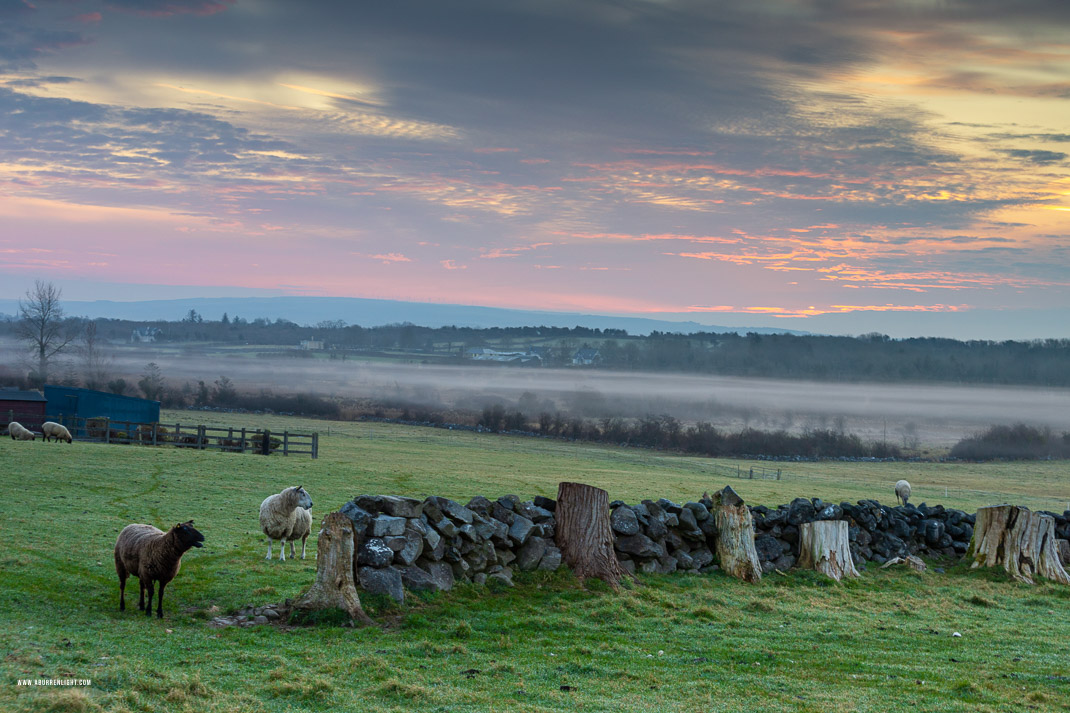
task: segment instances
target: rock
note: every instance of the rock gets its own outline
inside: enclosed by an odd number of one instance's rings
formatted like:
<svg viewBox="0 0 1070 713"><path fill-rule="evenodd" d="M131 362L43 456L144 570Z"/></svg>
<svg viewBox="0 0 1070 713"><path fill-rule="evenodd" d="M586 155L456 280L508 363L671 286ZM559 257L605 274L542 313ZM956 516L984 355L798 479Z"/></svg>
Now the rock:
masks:
<svg viewBox="0 0 1070 713"><path fill-rule="evenodd" d="M468 509L480 514L484 515L488 514L491 508L492 504L490 500L482 496L473 497L466 506Z"/></svg>
<svg viewBox="0 0 1070 713"><path fill-rule="evenodd" d="M615 546L617 550L628 554L640 559L651 559L664 556L666 555L664 548L648 537L641 534L636 535L616 538Z"/></svg>
<svg viewBox="0 0 1070 713"><path fill-rule="evenodd" d="M610 523L613 531L625 536L629 536L638 534L640 530L638 519L634 511L630 507L624 506L612 510L610 518Z"/></svg>
<svg viewBox="0 0 1070 713"><path fill-rule="evenodd" d="M662 498L657 501L658 506L662 508L665 512L672 514L677 514L682 510L681 506L665 498Z"/></svg>
<svg viewBox="0 0 1070 713"><path fill-rule="evenodd" d="M550 498L542 496L536 496L533 501L535 505L552 513L556 513L556 501Z"/></svg>
<svg viewBox="0 0 1070 713"><path fill-rule="evenodd" d="M1065 566L1070 565L1070 541L1063 539L1057 540L1057 543L1060 562Z"/></svg>
<svg viewBox="0 0 1070 713"><path fill-rule="evenodd" d="M397 568L400 574L401 579L405 587L413 591L437 591L438 589L432 577L428 572L417 566L406 566Z"/></svg>
<svg viewBox="0 0 1070 713"><path fill-rule="evenodd" d="M496 559L501 565L508 565L516 560L516 554L510 549L495 549Z"/></svg>
<svg viewBox="0 0 1070 713"><path fill-rule="evenodd" d="M401 574L398 570L392 567L379 568L367 567L358 567L358 583L363 590L372 594L386 594L399 603L403 603L404 597Z"/></svg>
<svg viewBox="0 0 1070 713"><path fill-rule="evenodd" d="M384 542L392 551L396 553L405 547L407 543L406 538L402 535L398 536L387 536L382 538Z"/></svg>
<svg viewBox="0 0 1070 713"><path fill-rule="evenodd" d="M253 621L254 624L261 625L269 623L269 618L263 615L259 615L254 618Z"/></svg>
<svg viewBox="0 0 1070 713"><path fill-rule="evenodd" d="M458 533L458 528L452 521L444 517L437 521L432 521L431 525L442 535L448 538L454 538Z"/></svg>
<svg viewBox="0 0 1070 713"><path fill-rule="evenodd" d="M436 522L442 520L444 516L437 503L437 498L432 496L427 498L423 501L423 514L428 518L429 522Z"/></svg>
<svg viewBox="0 0 1070 713"><path fill-rule="evenodd" d="M512 525L509 530L509 537L518 545L523 545L532 534L532 531L535 526L534 522L527 518L520 515L516 515Z"/></svg>
<svg viewBox="0 0 1070 713"><path fill-rule="evenodd" d="M435 501L442 513L453 520L465 524L471 524L473 520L474 512L456 502L439 496Z"/></svg>
<svg viewBox="0 0 1070 713"><path fill-rule="evenodd" d="M787 523L796 527L800 524L806 522L811 522L815 517L815 513L812 501L802 498L796 498L788 505Z"/></svg>
<svg viewBox="0 0 1070 713"><path fill-rule="evenodd" d="M680 526L685 532L690 533L696 532L701 533L698 529L698 523L692 510L683 508L675 515L678 517Z"/></svg>
<svg viewBox="0 0 1070 713"><path fill-rule="evenodd" d="M449 564L442 562L434 562L423 565L423 569L430 575L431 579L435 586L439 591L446 591L452 588L455 583L453 568Z"/></svg>
<svg viewBox="0 0 1070 713"><path fill-rule="evenodd" d="M378 496L380 500L379 511L395 517L414 518L418 517L423 511L423 503L417 499L405 497L388 495Z"/></svg>
<svg viewBox="0 0 1070 713"><path fill-rule="evenodd" d="M560 567L562 563L562 556L561 551L556 547L551 545L547 547L546 552L539 564L538 570L554 571Z"/></svg>
<svg viewBox="0 0 1070 713"><path fill-rule="evenodd" d="M516 514L512 510L505 507L499 502L495 502L492 506L490 512L491 517L507 525L511 525Z"/></svg>
<svg viewBox="0 0 1070 713"><path fill-rule="evenodd" d="M773 569L779 570L783 572L786 572L796 565L796 558L790 554L783 554L773 562Z"/></svg>
<svg viewBox="0 0 1070 713"><path fill-rule="evenodd" d="M340 512L350 519L353 524L355 531L360 534L365 534L373 518L372 514L359 506L354 501L349 501L342 506Z"/></svg>
<svg viewBox="0 0 1070 713"><path fill-rule="evenodd" d="M408 529L402 539L406 542L400 550L397 550L394 558L396 563L406 566L412 565L423 552L424 548L424 539L415 529Z"/></svg>
<svg viewBox="0 0 1070 713"><path fill-rule="evenodd" d="M712 552L704 547L700 549L693 550L689 553L696 569L701 569L711 564L714 560L714 556Z"/></svg>
<svg viewBox="0 0 1070 713"><path fill-rule="evenodd" d="M537 506L532 501L526 501L515 505L515 512L537 523L545 522L553 517L553 513L548 510Z"/></svg>
<svg viewBox="0 0 1070 713"><path fill-rule="evenodd" d="M440 534L434 529L430 527L426 527L423 536L424 542L427 549L434 550L439 544L442 539Z"/></svg>
<svg viewBox="0 0 1070 713"><path fill-rule="evenodd" d="M380 514L372 520L368 534L374 537L393 536L403 535L407 521L403 518Z"/></svg>
<svg viewBox="0 0 1070 713"><path fill-rule="evenodd" d="M774 561L780 557L784 549L780 541L773 538L767 535L761 535L755 538L754 543L755 548L759 561Z"/></svg>
<svg viewBox="0 0 1070 713"><path fill-rule="evenodd" d="M821 520L840 520L843 516L843 510L839 505L831 504L825 506L817 512L817 518Z"/></svg>
<svg viewBox="0 0 1070 713"><path fill-rule="evenodd" d="M532 571L537 568L547 551L548 545L548 541L540 537L530 537L524 545L517 551L516 564L517 568L521 571Z"/></svg>
<svg viewBox="0 0 1070 713"><path fill-rule="evenodd" d="M358 551L358 564L376 567L385 567L394 559L394 551L380 538L373 537L366 540L362 543Z"/></svg>
<svg viewBox="0 0 1070 713"><path fill-rule="evenodd" d="M460 536L472 542L476 542L479 538L477 535L475 527L469 523L458 527L458 532Z"/></svg>
<svg viewBox="0 0 1070 713"><path fill-rule="evenodd" d="M700 523L708 519L710 516L709 510L702 503L694 502L685 503L684 508L691 511L695 520Z"/></svg>
<svg viewBox="0 0 1070 713"><path fill-rule="evenodd" d="M271 620L277 620L281 618L281 616L278 611L272 608L265 608L263 614L266 617Z"/></svg>
<svg viewBox="0 0 1070 713"><path fill-rule="evenodd" d="M498 498L496 502L509 511L514 511L516 506L520 501L519 497L515 495L505 495Z"/></svg>
<svg viewBox="0 0 1070 713"><path fill-rule="evenodd" d="M500 570L488 573L487 579L489 584L491 581L511 587L513 586L512 572L509 568L505 567Z"/></svg>

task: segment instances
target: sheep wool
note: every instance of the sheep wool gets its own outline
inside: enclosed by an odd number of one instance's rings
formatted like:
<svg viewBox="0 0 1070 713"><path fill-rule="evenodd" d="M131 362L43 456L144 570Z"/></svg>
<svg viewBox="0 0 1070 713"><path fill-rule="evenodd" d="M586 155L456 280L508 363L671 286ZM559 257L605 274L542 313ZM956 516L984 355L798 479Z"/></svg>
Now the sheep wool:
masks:
<svg viewBox="0 0 1070 713"><path fill-rule="evenodd" d="M295 551L295 543L299 538L302 543L302 550L301 559L306 559L306 542L311 532L312 522L312 516L310 510L298 506L295 510L295 524L294 529L289 538L290 544L291 559L296 558Z"/></svg>
<svg viewBox="0 0 1070 713"><path fill-rule="evenodd" d="M61 424L55 422L47 421L41 425L41 430L46 442L50 441L53 436L57 442L62 440L70 444L73 440L71 434L67 428Z"/></svg>
<svg viewBox="0 0 1070 713"><path fill-rule="evenodd" d="M260 507L259 520L262 531L268 538L268 552L265 559L272 559L272 540L281 540L280 562L285 560L285 542L295 540L294 533L297 529L297 509L311 509L313 503L307 492L300 486L292 486L279 493L265 498Z"/></svg>
<svg viewBox="0 0 1070 713"><path fill-rule="evenodd" d="M159 581L159 596L157 608L157 617L162 619L162 602L165 586L179 573L181 556L192 547L203 547L204 536L193 527L193 520L175 525L166 533L153 526L145 524L130 524L123 528L116 541L114 552L115 566L120 586L120 611L125 610L125 587L128 576L133 575L139 579L140 592L139 599L139 610L144 610L147 616L151 616L155 582ZM147 603L145 596L148 591Z"/></svg>
<svg viewBox="0 0 1070 713"><path fill-rule="evenodd" d="M35 440L35 434L17 422L13 421L9 423L8 430L9 434L13 440L27 441L31 441Z"/></svg>
<svg viewBox="0 0 1070 713"><path fill-rule="evenodd" d="M899 480L895 485L895 492L897 499L902 505L906 505L911 494L911 486L909 482L905 480Z"/></svg>

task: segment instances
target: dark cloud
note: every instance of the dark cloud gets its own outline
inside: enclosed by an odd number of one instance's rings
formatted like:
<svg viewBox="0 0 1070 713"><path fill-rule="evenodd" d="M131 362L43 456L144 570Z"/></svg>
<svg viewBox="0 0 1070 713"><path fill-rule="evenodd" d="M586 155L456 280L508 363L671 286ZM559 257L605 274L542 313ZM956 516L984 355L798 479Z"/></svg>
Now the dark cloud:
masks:
<svg viewBox="0 0 1070 713"><path fill-rule="evenodd" d="M1069 156L1066 153L1042 150L1007 149L1002 152L1014 158L1040 165L1046 165L1064 161Z"/></svg>

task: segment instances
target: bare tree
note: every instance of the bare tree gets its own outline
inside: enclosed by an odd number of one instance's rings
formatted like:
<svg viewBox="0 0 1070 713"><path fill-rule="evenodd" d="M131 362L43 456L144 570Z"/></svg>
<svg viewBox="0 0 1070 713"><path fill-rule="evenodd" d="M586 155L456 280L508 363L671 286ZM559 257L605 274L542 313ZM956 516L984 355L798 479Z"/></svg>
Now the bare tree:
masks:
<svg viewBox="0 0 1070 713"><path fill-rule="evenodd" d="M50 282L35 281L34 287L26 292L26 301L19 300L20 320L16 328L16 336L27 345L33 354L37 364L35 377L37 382L43 385L48 379L49 366L52 359L66 349L74 339L74 335L65 329L63 309L60 304L61 290Z"/></svg>
<svg viewBox="0 0 1070 713"><path fill-rule="evenodd" d="M97 323L93 321L88 321L82 334L82 343L79 348L83 364L83 378L86 388L97 390L105 390L112 377L113 365L110 357L105 354L100 344L97 332Z"/></svg>

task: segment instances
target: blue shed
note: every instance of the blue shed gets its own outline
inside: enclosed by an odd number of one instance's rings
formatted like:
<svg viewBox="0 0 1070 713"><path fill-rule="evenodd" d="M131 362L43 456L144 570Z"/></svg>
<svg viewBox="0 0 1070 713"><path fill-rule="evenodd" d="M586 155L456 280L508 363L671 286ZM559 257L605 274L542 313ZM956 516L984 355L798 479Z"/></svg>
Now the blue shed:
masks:
<svg viewBox="0 0 1070 713"><path fill-rule="evenodd" d="M81 427L83 423L74 424L70 419L107 418L113 421L144 423L158 422L160 417L160 402L77 387L69 387L45 384L43 391L47 404L47 419Z"/></svg>

